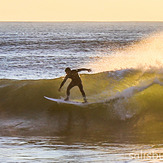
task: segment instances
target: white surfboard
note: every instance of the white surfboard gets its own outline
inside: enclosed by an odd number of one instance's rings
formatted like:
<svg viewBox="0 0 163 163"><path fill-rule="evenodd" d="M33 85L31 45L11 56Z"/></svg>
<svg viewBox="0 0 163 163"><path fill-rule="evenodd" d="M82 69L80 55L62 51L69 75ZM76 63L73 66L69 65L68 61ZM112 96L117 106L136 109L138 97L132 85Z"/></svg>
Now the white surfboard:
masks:
<svg viewBox="0 0 163 163"><path fill-rule="evenodd" d="M71 104L76 105L85 105L89 103L85 103L74 101L66 101L63 99L57 99L44 96L44 98L46 98L48 100L53 101L59 103Z"/></svg>

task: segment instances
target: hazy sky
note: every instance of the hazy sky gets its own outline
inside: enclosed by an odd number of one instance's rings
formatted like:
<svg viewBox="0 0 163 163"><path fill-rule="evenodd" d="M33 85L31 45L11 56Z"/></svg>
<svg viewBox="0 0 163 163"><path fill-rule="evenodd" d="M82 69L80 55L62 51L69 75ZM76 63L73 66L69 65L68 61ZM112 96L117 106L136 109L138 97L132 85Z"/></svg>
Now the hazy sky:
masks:
<svg viewBox="0 0 163 163"><path fill-rule="evenodd" d="M0 0L0 21L163 21L163 0Z"/></svg>

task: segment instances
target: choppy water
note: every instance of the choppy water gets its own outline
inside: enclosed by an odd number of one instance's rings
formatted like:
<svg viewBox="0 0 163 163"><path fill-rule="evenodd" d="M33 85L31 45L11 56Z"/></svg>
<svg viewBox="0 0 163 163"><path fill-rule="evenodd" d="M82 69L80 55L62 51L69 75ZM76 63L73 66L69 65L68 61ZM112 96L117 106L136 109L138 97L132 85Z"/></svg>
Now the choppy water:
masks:
<svg viewBox="0 0 163 163"><path fill-rule="evenodd" d="M94 61L99 59L104 56L109 56L118 49L131 44L140 40L152 33L157 32L163 30L163 23L103 23L77 23L72 23L0 23L0 78L21 79L43 79L59 77L64 75L64 68L67 67L77 68L88 65L88 63L92 63Z"/></svg>
<svg viewBox="0 0 163 163"><path fill-rule="evenodd" d="M0 162L161 162L163 150L162 142L163 130L162 109L163 103L161 99L163 98L163 47L162 43L163 37L163 22L150 22L102 23L75 22L73 23L20 23L0 23L0 137ZM57 98L64 98L68 81L60 94L57 90L63 79L58 77L64 76L64 69L68 66L72 68L78 68L85 67L92 68L93 72L90 74L82 74L81 77L88 100L91 104L83 106L78 106L63 104L58 104L44 99L43 96L47 96ZM74 88L71 93L71 99L81 100L80 92Z"/></svg>

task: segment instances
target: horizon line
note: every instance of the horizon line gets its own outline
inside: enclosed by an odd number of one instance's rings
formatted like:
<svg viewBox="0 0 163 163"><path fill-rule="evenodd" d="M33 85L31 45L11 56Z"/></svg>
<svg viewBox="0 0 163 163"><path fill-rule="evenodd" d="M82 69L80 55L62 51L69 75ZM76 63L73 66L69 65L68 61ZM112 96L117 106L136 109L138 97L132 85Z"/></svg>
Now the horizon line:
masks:
<svg viewBox="0 0 163 163"><path fill-rule="evenodd" d="M163 22L163 20L159 21L161 20L154 21L156 20L134 20L136 21L132 20L134 21L128 20L120 20L106 21L105 20L103 21L98 20L100 21L96 20L98 21L90 21L92 20L88 21L81 21L83 20L79 21L75 20L69 21L71 20L59 21L50 21L42 20L44 21L34 20L28 20L30 21L26 20L23 21L21 20L16 21L18 20L11 20L13 21L7 20L3 20L1 21L0 19L0 22L14 22L12 23L17 22L21 22L19 23L24 22L30 22L28 23L32 22L30 23L35 22L39 22L37 23L41 22L40 23L46 22L44 23L48 22L46 23L58 23L62 22L60 23L65 22L91 22L89 23L94 22L109 22L107 23L112 22Z"/></svg>

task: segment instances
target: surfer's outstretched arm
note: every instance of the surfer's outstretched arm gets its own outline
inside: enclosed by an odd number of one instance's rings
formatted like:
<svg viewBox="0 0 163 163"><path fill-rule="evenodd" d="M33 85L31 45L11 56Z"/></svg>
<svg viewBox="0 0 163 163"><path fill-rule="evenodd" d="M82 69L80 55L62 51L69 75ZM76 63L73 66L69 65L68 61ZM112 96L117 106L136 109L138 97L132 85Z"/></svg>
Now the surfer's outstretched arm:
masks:
<svg viewBox="0 0 163 163"><path fill-rule="evenodd" d="M68 78L67 74L66 76L62 82L58 90L59 91L61 91L62 86L64 85Z"/></svg>
<svg viewBox="0 0 163 163"><path fill-rule="evenodd" d="M81 68L82 69L77 69L77 72L84 71L92 72L91 71L91 69Z"/></svg>

